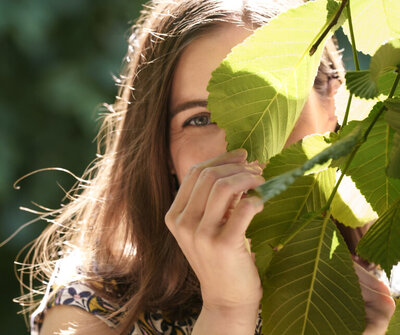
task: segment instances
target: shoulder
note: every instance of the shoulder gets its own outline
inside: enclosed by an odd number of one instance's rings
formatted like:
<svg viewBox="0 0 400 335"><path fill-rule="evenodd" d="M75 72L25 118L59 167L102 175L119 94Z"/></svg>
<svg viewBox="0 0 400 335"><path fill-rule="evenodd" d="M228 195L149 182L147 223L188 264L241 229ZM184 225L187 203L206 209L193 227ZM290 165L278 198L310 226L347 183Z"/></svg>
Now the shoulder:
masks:
<svg viewBox="0 0 400 335"><path fill-rule="evenodd" d="M118 313L119 307L98 296L90 286L83 282L74 282L68 285L49 288L39 307L33 314L31 320L31 335L68 334L80 335L83 334L87 335L120 334L119 329L122 328L125 321L122 313ZM138 320L130 328L129 335L156 334L162 334L166 333L186 335L191 333L195 321L194 317L180 322L172 320L157 311L152 313L144 313L140 315Z"/></svg>
<svg viewBox="0 0 400 335"><path fill-rule="evenodd" d="M40 335L66 334L83 335L95 335L118 334L116 330L110 327L101 320L88 312L75 306L60 305L49 309L44 320L40 331Z"/></svg>
<svg viewBox="0 0 400 335"><path fill-rule="evenodd" d="M45 329L54 331L47 334L53 334L57 325L66 329L72 328L72 323L85 325L88 324L96 330L93 334L104 334L99 330L104 328L107 332L106 333L111 334L111 330L119 325L120 321L123 316L122 313L117 313L120 307L110 303L96 294L94 290L90 286L83 282L74 282L67 285L49 285L45 295L36 311L32 314L31 321L31 335L43 334ZM92 334L85 330L82 334Z"/></svg>

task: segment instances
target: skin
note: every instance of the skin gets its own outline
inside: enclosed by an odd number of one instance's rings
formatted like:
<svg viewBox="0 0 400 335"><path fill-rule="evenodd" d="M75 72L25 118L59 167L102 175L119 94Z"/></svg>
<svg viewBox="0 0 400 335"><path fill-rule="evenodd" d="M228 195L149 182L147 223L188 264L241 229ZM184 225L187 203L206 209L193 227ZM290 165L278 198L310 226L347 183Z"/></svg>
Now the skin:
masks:
<svg viewBox="0 0 400 335"><path fill-rule="evenodd" d="M246 248L245 231L254 215L263 209L263 204L256 198L242 196L243 192L264 182L259 164L246 162L246 153L243 148L226 154L225 132L215 124L210 123L210 114L206 107L207 92L206 88L212 72L235 45L243 41L251 32L242 27L225 24L191 42L181 56L173 78L170 105L171 120L170 125L170 139L171 173L176 174L180 183L180 187L174 202L166 216L166 223L199 279L203 300L203 308L194 330L193 334L254 334L257 312L262 295L261 283L255 266L254 259ZM340 84L337 80L329 80L327 96L322 97L313 89L298 121L286 144L289 145L309 134L333 131L337 122L333 97ZM366 308L368 325L364 334L383 334L393 311L394 305L387 288L367 271L361 271L357 264L356 271L360 278L363 296L366 300Z"/></svg>

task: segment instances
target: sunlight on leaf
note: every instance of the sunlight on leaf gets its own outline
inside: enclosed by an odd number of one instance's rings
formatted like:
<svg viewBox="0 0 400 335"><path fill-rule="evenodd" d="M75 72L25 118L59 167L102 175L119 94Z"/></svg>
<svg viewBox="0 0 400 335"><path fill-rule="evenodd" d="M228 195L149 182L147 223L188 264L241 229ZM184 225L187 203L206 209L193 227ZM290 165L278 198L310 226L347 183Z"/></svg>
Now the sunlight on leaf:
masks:
<svg viewBox="0 0 400 335"><path fill-rule="evenodd" d="M362 52L371 55L373 55L380 45L393 38L400 38L400 33L392 25L387 23L393 21L394 16L398 16L398 13L393 13L393 9L385 10L383 3L383 0L351 0L350 5L357 49ZM350 40L350 33L347 21L343 26L343 30ZM393 0L393 2L397 2L399 0ZM379 22L379 25L374 23Z"/></svg>
<svg viewBox="0 0 400 335"><path fill-rule="evenodd" d="M351 133L341 139L325 149L307 161L301 166L297 168L268 180L263 184L255 188L252 192L260 197L265 202L284 191L299 177L305 174L315 172L324 169L323 165L333 159L337 159L350 153L361 138L361 134L360 129L354 129ZM324 167L327 168L328 164Z"/></svg>
<svg viewBox="0 0 400 335"><path fill-rule="evenodd" d="M390 128L382 117L377 122L371 132L366 142L362 144L359 150L355 156L346 174L350 176L355 183L357 187L376 212L381 215L387 211L393 203L400 195L400 180L386 176L385 168L392 148L394 131ZM352 121L342 129L340 135L345 136L349 133L356 127L361 126L364 132L366 130L379 111L383 106L382 101L375 105L368 118L362 121ZM346 159L335 162L342 170L346 163Z"/></svg>
<svg viewBox="0 0 400 335"><path fill-rule="evenodd" d="M377 219L378 217L376 213L360 192L350 177L345 175L343 178L341 183L331 205L331 213L334 218L344 225L353 228L360 227ZM341 173L337 173L337 180L338 178Z"/></svg>
<svg viewBox="0 0 400 335"><path fill-rule="evenodd" d="M332 260L332 258L336 249L337 249L339 245L339 241L337 236L336 229L333 233L332 238L331 245L329 253L329 259Z"/></svg>
<svg viewBox="0 0 400 335"><path fill-rule="evenodd" d="M214 72L207 88L209 92L208 107L211 112L212 121L217 123L219 127L225 129L229 151L243 146L249 153L248 159L264 162L281 151L301 112L312 86L319 65L323 44L311 58L308 54L309 50L318 36L322 33L327 22L327 0L320 0L309 2L286 12L273 19L265 26L259 29L241 44L232 49L233 50Z"/></svg>
<svg viewBox="0 0 400 335"><path fill-rule="evenodd" d="M384 9L387 16L387 22L391 30L398 34L400 34L400 1L396 0L383 0Z"/></svg>

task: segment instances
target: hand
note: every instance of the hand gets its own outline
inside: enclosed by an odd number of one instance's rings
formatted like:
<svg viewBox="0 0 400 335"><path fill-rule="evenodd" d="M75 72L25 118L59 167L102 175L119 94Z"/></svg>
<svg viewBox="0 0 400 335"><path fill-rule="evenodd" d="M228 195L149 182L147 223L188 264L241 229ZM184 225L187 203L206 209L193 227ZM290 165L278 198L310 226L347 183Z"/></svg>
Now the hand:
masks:
<svg viewBox="0 0 400 335"><path fill-rule="evenodd" d="M391 297L388 287L381 281L377 279L374 275L367 271L355 261L353 264L359 279L363 298L365 302L366 318L366 327L362 335L383 335L385 334L390 320L394 312L395 306L394 300Z"/></svg>
<svg viewBox="0 0 400 335"><path fill-rule="evenodd" d="M208 161L193 166L184 178L174 201L165 218L166 224L176 239L191 266L199 279L203 301L203 310L214 311L225 311L252 310L256 317L258 308L262 295L262 288L258 273L252 256L246 248L245 232L252 218L263 209L263 202L257 197L242 197L242 193L261 184L265 181L261 176L262 170L258 164L245 162L247 154L245 150L241 149L226 153Z"/></svg>

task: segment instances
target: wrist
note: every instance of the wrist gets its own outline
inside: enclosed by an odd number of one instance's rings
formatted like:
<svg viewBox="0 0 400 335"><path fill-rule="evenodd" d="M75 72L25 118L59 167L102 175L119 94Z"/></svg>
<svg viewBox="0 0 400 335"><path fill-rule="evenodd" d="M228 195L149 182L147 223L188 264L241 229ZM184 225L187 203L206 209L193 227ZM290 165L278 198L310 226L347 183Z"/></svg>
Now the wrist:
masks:
<svg viewBox="0 0 400 335"><path fill-rule="evenodd" d="M193 331L193 335L213 334L218 335L223 335L227 334L232 335L253 335L255 331L259 308L259 304L253 304L237 306L233 307L229 306L208 306L204 304L203 305L201 312L197 320Z"/></svg>

